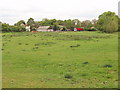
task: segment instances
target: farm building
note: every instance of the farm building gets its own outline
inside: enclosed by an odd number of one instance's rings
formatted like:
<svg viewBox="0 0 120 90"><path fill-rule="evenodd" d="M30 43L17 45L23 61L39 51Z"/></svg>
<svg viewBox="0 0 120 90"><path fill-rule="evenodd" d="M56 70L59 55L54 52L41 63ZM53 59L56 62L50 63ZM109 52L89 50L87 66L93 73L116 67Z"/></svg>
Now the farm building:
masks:
<svg viewBox="0 0 120 90"><path fill-rule="evenodd" d="M74 31L83 31L83 28L74 28Z"/></svg>
<svg viewBox="0 0 120 90"><path fill-rule="evenodd" d="M50 26L39 26L37 29L37 31L42 32L52 32L53 30L53 28L52 30Z"/></svg>
<svg viewBox="0 0 120 90"><path fill-rule="evenodd" d="M28 30L30 33L31 29L30 31L30 26L26 25L25 27L27 32Z"/></svg>

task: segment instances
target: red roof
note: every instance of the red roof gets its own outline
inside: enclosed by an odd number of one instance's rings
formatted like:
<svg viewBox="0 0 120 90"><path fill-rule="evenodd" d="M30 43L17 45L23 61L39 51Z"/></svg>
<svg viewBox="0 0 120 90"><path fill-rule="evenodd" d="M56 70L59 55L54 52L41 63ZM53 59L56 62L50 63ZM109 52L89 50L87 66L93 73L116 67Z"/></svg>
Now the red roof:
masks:
<svg viewBox="0 0 120 90"><path fill-rule="evenodd" d="M84 29L82 28L77 28L76 27L77 31L82 31Z"/></svg>

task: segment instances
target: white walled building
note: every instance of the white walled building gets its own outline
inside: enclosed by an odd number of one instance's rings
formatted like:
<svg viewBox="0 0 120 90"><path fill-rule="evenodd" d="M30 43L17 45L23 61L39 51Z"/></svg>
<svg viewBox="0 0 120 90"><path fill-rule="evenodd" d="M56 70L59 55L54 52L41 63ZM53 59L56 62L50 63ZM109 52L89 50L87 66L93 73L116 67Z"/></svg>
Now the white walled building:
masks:
<svg viewBox="0 0 120 90"><path fill-rule="evenodd" d="M42 32L52 32L53 30L54 29L50 29L49 30L50 26L39 26L37 30L37 31Z"/></svg>
<svg viewBox="0 0 120 90"><path fill-rule="evenodd" d="M30 32L31 30L30 31L30 26L26 26L25 29L26 27L26 31Z"/></svg>

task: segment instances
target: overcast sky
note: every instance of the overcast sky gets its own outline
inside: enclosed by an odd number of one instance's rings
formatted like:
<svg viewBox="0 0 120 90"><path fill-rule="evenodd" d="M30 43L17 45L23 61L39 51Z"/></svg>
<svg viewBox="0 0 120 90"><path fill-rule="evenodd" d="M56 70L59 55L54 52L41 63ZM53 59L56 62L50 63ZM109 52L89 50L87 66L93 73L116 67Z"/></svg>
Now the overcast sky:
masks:
<svg viewBox="0 0 120 90"><path fill-rule="evenodd" d="M117 15L118 13L118 1L120 0L0 0L0 21L5 22L11 24L13 24L20 20L24 20L27 21L27 19L31 17L34 18L35 21L39 21L43 19L41 18L56 19L63 19L61 20L68 19L78 19L82 21L85 20L91 20L95 18L97 19L99 15L103 13L104 12L109 11L116 12Z"/></svg>

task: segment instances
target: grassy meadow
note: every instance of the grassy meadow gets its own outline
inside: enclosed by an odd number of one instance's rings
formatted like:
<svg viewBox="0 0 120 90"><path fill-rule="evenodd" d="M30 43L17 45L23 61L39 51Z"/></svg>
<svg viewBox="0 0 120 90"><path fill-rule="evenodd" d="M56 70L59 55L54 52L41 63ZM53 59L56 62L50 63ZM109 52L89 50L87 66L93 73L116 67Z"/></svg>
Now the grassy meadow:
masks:
<svg viewBox="0 0 120 90"><path fill-rule="evenodd" d="M2 33L3 40L2 45L2 49L3 75L3 88L117 88L118 86L118 35L117 33L109 34L98 32L91 32L84 31L80 32L40 32L34 33L30 32L8 33Z"/></svg>

